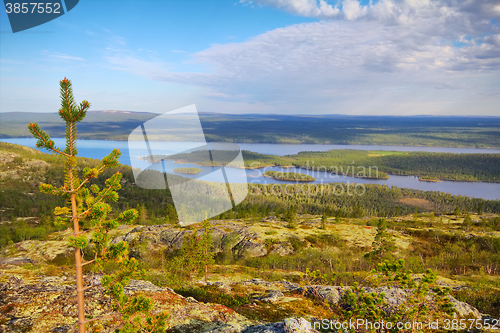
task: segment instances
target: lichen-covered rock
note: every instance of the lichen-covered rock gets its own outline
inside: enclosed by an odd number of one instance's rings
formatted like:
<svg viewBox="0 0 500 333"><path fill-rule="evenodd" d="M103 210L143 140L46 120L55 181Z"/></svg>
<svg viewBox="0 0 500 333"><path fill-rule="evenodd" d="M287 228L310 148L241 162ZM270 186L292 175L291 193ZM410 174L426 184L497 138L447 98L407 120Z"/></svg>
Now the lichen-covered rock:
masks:
<svg viewBox="0 0 500 333"><path fill-rule="evenodd" d="M271 290L267 294L263 296L258 298L259 300L264 302L275 303L279 301L284 295L280 290Z"/></svg>
<svg viewBox="0 0 500 333"><path fill-rule="evenodd" d="M253 326L246 329L241 333L285 333L284 324L283 322L279 322L277 323L273 323L261 325Z"/></svg>
<svg viewBox="0 0 500 333"><path fill-rule="evenodd" d="M318 333L318 331L312 328L309 322L303 318L288 318L281 322L267 324L249 327L241 333Z"/></svg>
<svg viewBox="0 0 500 333"><path fill-rule="evenodd" d="M264 245L261 243L254 241L251 239L245 238L247 239L244 239L236 245L233 249L234 253L238 256L243 257L258 257L263 256L267 254L267 251Z"/></svg>
<svg viewBox="0 0 500 333"><path fill-rule="evenodd" d="M8 278L8 282L0 283L0 332L61 332L72 333L76 332L77 313L74 280L68 279L64 276L34 276L21 283ZM246 328L257 323L222 305L201 303L191 298L185 298L175 293L169 288L160 288L148 281L132 280L125 288L125 292L130 295L143 294L153 300L155 304L154 312L166 311L169 315L167 320L168 332L240 332ZM86 314L96 318L111 313L110 300L101 286L97 285L87 291L85 296L86 306ZM103 323L105 329L103 333L113 332L119 322L106 319ZM7 266L1 273L10 276L11 272L20 273L20 266ZM92 276L85 276L85 285L93 284ZM22 274L29 274L31 270L27 270Z"/></svg>
<svg viewBox="0 0 500 333"><path fill-rule="evenodd" d="M183 239L185 235L189 234L189 232L185 230L181 230L172 228L168 228L160 232L160 238L161 244L165 245L167 248L172 249L179 249L181 248ZM146 236L149 237L144 239L150 239L150 236Z"/></svg>
<svg viewBox="0 0 500 333"><path fill-rule="evenodd" d="M317 285L308 286L304 287L307 294L317 297L330 304L335 304L339 302L341 298L340 287L328 286Z"/></svg>
<svg viewBox="0 0 500 333"><path fill-rule="evenodd" d="M239 223L229 222L222 225L214 225L212 232L214 251L218 253L226 251L240 257L248 256L253 257L263 256L267 254L266 248L258 239L258 234L250 230L250 227ZM125 234L115 237L111 243L117 243L121 241L127 241L132 245L131 254L137 258L141 257L140 251L134 250L134 246L140 243L147 245L149 249L161 247L170 250L176 250L180 249L184 238L194 232L203 233L203 228L196 231L186 229L182 229L167 225L157 225L153 226L142 226L136 227ZM289 253L290 249L285 246L279 251L282 253Z"/></svg>
<svg viewBox="0 0 500 333"><path fill-rule="evenodd" d="M403 289L396 287L388 288L390 287L383 286L378 288L378 294L379 293L384 293L384 298L387 303L392 306L396 306L401 304L405 302L409 295L407 291ZM363 289L367 292L377 292L377 290L376 290L372 288L365 288Z"/></svg>
<svg viewBox="0 0 500 333"><path fill-rule="evenodd" d="M19 258L19 264L24 264L20 261L26 261L25 263L43 262L53 260L57 257L71 254L72 250L68 246L67 241L58 241L48 240L46 241L32 240L20 242L15 244L12 249L6 248L6 256L0 260L5 260L9 261L9 257Z"/></svg>
<svg viewBox="0 0 500 333"><path fill-rule="evenodd" d="M472 316L477 319L481 319L482 317L481 313L474 307L464 302L462 302L450 295L449 297L454 306L458 316L463 317Z"/></svg>
<svg viewBox="0 0 500 333"><path fill-rule="evenodd" d="M279 243L277 244L273 244L270 251L271 254L277 254L281 256L285 256L293 253L294 251L293 247L288 243Z"/></svg>
<svg viewBox="0 0 500 333"><path fill-rule="evenodd" d="M257 298L257 300L269 302L277 302L284 292L287 293L293 292L298 293L303 293L309 296L315 297L327 302L331 305L341 302L344 293L351 288L346 286L308 285L304 286L286 281L270 282L260 279L253 279L235 283L235 285L249 285L267 287L265 295ZM384 293L384 298L389 306L397 306L405 302L411 294L410 291L397 287L380 286L377 291L373 288L364 288L365 292L370 292ZM454 304L457 316L462 317L472 316L477 319L481 319L482 315L478 310L469 304L459 301L449 294L450 301ZM432 299L432 293L427 298ZM277 297L272 297L274 295Z"/></svg>
<svg viewBox="0 0 500 333"><path fill-rule="evenodd" d="M284 329L286 333L308 333L319 332L313 329L312 328L310 322L309 322L303 318L288 318L284 320Z"/></svg>
<svg viewBox="0 0 500 333"><path fill-rule="evenodd" d="M28 263L32 264L33 262L30 258L26 257L8 257L6 258L0 258L0 265L23 265Z"/></svg>

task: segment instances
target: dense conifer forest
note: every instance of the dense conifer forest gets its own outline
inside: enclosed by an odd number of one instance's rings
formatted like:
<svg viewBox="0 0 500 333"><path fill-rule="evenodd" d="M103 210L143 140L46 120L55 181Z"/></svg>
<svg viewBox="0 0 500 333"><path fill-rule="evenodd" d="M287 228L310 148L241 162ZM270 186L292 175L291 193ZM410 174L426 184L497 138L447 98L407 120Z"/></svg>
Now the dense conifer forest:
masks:
<svg viewBox="0 0 500 333"><path fill-rule="evenodd" d="M408 116L404 117L392 116L305 115L272 115L250 114L243 115L200 113L200 120L208 141L217 142L258 143L281 143L342 144L427 146L450 147L468 147L477 148L500 147L500 117L418 116ZM131 131L146 121L159 115L154 113L121 111L109 111L90 111L85 120L79 125L80 139L126 140ZM0 138L31 137L25 127L26 118L41 124L52 137L64 137L64 125L60 123L56 113L26 113L11 112L0 114Z"/></svg>
<svg viewBox="0 0 500 333"><path fill-rule="evenodd" d="M434 212L438 214L452 213L458 205L462 211L476 211L479 207L486 212L500 213L500 201L485 200L436 192L429 192L371 184L363 185L334 183L321 185L304 183L296 185L250 185L248 197L234 209L217 218L225 218L265 217L271 213L282 214L293 206L298 214L326 214L330 216L352 217L377 216L382 217L413 213L416 209L420 212ZM22 146L5 143L0 143L0 151L7 159L11 153L19 155L1 166L2 178L0 197L1 206L0 217L2 222L0 236L0 245L5 245L11 240L16 241L32 238L39 238L57 229L53 224L54 219L53 212L55 207L64 205L63 199L46 195L39 192L38 185L42 181L60 187L63 182L62 173L63 161L57 157ZM168 190L146 190L135 185L131 167L122 165L110 171L105 172L94 181L100 185L114 172L118 171L123 174L120 201L115 208L119 210L134 208L139 210L142 221L154 224L170 223L176 221L176 215L171 196ZM314 156L318 162L329 161L332 156L336 156L346 161L355 157L359 159L386 158L405 159L408 155L367 156L371 153L353 151L340 151L340 153L302 153L297 155L299 163ZM496 157L469 155L438 154L433 160L438 162L441 157L447 157L455 161L463 159L464 166L469 156L472 160L484 158L484 166L494 162ZM78 162L81 167L97 165L98 161L86 158L78 158ZM266 163L284 162L281 157L265 156L269 158ZM414 163L420 163L427 160L415 158ZM289 164L289 157L284 157L285 162Z"/></svg>

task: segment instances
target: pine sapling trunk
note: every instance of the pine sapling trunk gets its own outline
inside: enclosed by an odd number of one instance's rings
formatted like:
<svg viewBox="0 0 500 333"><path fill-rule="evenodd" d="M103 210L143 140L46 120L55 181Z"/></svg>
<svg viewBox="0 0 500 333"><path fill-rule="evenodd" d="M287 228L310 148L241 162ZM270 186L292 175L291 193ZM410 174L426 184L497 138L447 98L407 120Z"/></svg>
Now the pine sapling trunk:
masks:
<svg viewBox="0 0 500 333"><path fill-rule="evenodd" d="M85 333L85 324L84 301L83 275L81 249L77 247L75 249L75 257L76 279L77 289L78 311L78 321L79 333ZM68 164L68 172L71 195L70 199L71 203L73 225L74 229L74 238L78 237L80 233L79 226L79 221L77 217L76 195L75 191L73 173L73 169L72 160ZM69 132L70 140L69 152L70 158L74 158L73 149L73 122L70 122L70 128Z"/></svg>
<svg viewBox="0 0 500 333"><path fill-rule="evenodd" d="M76 277L77 286L78 304L78 315L79 333L85 333L85 326L84 303L83 275L82 266L81 250L75 247L75 255ZM79 234L79 225L78 220L76 216L76 201L75 194L71 195L72 216L74 227L74 234L76 238Z"/></svg>

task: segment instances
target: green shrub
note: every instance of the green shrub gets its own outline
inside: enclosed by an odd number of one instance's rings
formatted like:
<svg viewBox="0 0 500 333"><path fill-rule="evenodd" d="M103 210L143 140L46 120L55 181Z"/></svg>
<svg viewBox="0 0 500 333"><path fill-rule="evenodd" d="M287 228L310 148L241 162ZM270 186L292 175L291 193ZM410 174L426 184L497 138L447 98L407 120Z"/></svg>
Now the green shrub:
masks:
<svg viewBox="0 0 500 333"><path fill-rule="evenodd" d="M242 306L251 302L251 298L247 296L243 296L231 294L229 294L223 290L222 290L216 285L209 285L205 286L190 288L182 288L174 290L179 294L185 297L192 297L201 302L210 303L215 303L224 305L228 307L233 308Z"/></svg>
<svg viewBox="0 0 500 333"><path fill-rule="evenodd" d="M473 306L478 309L482 313L487 314L495 318L500 318L500 290L486 287L484 288L467 288L452 292L453 296L459 300L463 302L467 303Z"/></svg>
<svg viewBox="0 0 500 333"><path fill-rule="evenodd" d="M344 245L344 241L343 243L338 236L334 234L320 234L318 235L309 235L305 237L305 241L306 240L311 243L312 246L322 248L330 246L340 246Z"/></svg>
<svg viewBox="0 0 500 333"><path fill-rule="evenodd" d="M301 240L297 237L296 236L292 236L288 238L288 240L292 246L295 252L305 248L306 244L306 242Z"/></svg>

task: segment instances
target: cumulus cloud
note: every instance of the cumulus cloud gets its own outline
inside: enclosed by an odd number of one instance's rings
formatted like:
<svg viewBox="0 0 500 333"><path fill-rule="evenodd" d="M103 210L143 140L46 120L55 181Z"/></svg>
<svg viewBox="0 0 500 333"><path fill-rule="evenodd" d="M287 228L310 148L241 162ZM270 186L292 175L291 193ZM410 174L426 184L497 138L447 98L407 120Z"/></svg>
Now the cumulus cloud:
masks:
<svg viewBox="0 0 500 333"><path fill-rule="evenodd" d="M170 72L164 64L136 59L127 54L117 54L107 59L116 67L151 79L205 87L212 95L230 100L271 105L276 112L328 112L427 113L466 112L498 113L500 78L500 27L491 20L495 15L496 2L487 0L470 0L457 5L452 1L407 0L402 1L384 0L363 7L355 0L343 0L339 9L325 2L307 1L262 0L257 3L270 5L305 16L326 16L339 18L294 25L269 31L243 42L216 45L192 55L192 63L206 66L207 72ZM328 15L330 9L334 12L338 9L340 13Z"/></svg>
<svg viewBox="0 0 500 333"><path fill-rule="evenodd" d="M466 12L477 19L488 17L492 18L496 18L500 17L500 6L497 0L469 0L465 1L445 0L385 0L371 1L366 5L362 5L359 0L342 0L332 1L333 5L325 0L239 0L243 4L256 4L260 6L267 6L277 8L299 16L312 17L323 19L341 19L354 20L362 18L365 19L378 20L386 22L409 23L415 22L421 19L429 19L437 17L443 18L447 17L460 16Z"/></svg>

